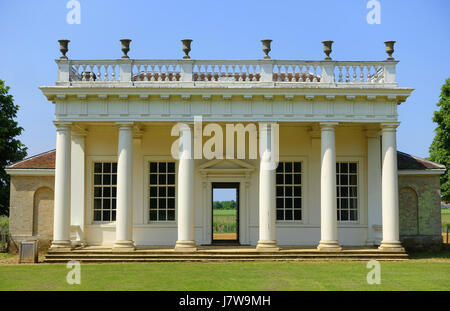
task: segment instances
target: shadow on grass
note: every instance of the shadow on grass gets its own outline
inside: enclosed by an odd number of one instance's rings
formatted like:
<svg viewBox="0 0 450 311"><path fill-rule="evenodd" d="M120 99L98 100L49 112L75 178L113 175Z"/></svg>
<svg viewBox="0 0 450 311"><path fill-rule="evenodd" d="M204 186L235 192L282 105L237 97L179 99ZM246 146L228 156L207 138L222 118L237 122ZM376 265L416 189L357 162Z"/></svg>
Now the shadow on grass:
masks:
<svg viewBox="0 0 450 311"><path fill-rule="evenodd" d="M441 250L425 251L408 251L409 257L411 259L450 259L450 245L448 244L443 244L442 248Z"/></svg>

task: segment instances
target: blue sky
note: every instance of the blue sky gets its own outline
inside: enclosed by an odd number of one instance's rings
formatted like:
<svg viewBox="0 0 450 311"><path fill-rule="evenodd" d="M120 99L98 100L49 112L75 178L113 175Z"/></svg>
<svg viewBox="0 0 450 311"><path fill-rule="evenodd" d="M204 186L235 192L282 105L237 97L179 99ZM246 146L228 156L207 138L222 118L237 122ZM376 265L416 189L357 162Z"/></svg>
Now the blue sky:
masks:
<svg viewBox="0 0 450 311"><path fill-rule="evenodd" d="M237 195L236 190L237 189L233 189L215 188L217 189L213 189L213 200L216 201L237 200L236 195Z"/></svg>
<svg viewBox="0 0 450 311"><path fill-rule="evenodd" d="M450 75L450 42L449 38L450 24L450 1L446 0L381 0L381 24L368 24L366 20L368 0L269 1L265 0L227 1L141 1L79 0L81 7L81 24L68 24L66 20L68 0L0 0L0 26L2 30L0 56L0 76L10 87L16 103L20 105L18 120L24 130L21 140L28 146L30 155L55 148L55 130L52 123L54 108L39 91L38 86L55 84L57 72L54 60L60 56L57 40L63 38L71 39L68 56L74 59L100 59L119 58L121 54L119 39L128 37L133 40L129 55L133 58L182 58L180 38L193 38L191 57L199 59L258 59L262 57L260 39L273 38L271 57L277 59L323 59L321 40L335 40L332 57L337 60L382 60L386 58L383 41L397 40L394 57L400 61L397 70L397 79L401 86L412 87L416 89L408 101L399 107L401 125L398 131L398 149L413 154L424 157L428 156L428 148L433 138L435 125L431 120L439 95L441 86Z"/></svg>

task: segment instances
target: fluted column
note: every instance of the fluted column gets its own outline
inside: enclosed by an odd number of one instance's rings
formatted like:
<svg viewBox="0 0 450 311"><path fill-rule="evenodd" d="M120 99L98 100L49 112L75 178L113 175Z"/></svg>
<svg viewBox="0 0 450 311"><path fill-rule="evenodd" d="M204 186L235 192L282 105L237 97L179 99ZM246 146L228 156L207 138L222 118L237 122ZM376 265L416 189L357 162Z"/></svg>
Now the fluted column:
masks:
<svg viewBox="0 0 450 311"><path fill-rule="evenodd" d="M70 237L70 195L71 163L71 122L54 122L57 129L56 136L56 152L55 175L54 217L54 230L53 239L51 247L51 251L64 251L71 248Z"/></svg>
<svg viewBox="0 0 450 311"><path fill-rule="evenodd" d="M279 250L276 239L276 206L275 183L275 171L277 163L274 160L274 139L278 139L273 136L270 124L259 124L260 130L259 129L260 140L260 158L259 181L259 238L257 246L257 250L262 251L275 251Z"/></svg>
<svg viewBox="0 0 450 311"><path fill-rule="evenodd" d="M336 159L335 136L335 127L338 123L320 123L321 129L321 239L317 250L330 251L340 251L341 249L338 242L337 225L336 192Z"/></svg>
<svg viewBox="0 0 450 311"><path fill-rule="evenodd" d="M178 223L178 238L175 247L176 250L183 251L195 251L196 247L194 229L194 171L193 148L193 131L192 127L185 125L180 128L179 149L179 153L178 172L177 177L178 181L177 185L178 189L178 215L177 219Z"/></svg>
<svg viewBox="0 0 450 311"><path fill-rule="evenodd" d="M116 240L113 249L115 251L131 251L135 249L134 243L132 237L133 225L132 214L132 162L133 156L132 152L133 124L132 122L122 122L117 123L119 127L118 148L117 181L116 227Z"/></svg>
<svg viewBox="0 0 450 311"><path fill-rule="evenodd" d="M396 138L396 129L399 123L381 123L382 131L382 230L383 238L380 247L381 250L394 251L403 251L399 238L399 212L398 189L397 157Z"/></svg>

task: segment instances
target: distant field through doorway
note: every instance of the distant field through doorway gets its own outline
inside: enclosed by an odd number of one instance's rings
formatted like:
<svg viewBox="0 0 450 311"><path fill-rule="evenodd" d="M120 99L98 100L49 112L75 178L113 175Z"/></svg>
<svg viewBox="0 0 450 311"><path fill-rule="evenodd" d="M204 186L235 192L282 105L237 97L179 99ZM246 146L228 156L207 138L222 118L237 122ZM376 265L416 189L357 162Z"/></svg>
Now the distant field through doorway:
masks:
<svg viewBox="0 0 450 311"><path fill-rule="evenodd" d="M212 239L213 243L228 242L238 242L238 227L239 193L239 183L212 183L212 206L213 210L212 215Z"/></svg>

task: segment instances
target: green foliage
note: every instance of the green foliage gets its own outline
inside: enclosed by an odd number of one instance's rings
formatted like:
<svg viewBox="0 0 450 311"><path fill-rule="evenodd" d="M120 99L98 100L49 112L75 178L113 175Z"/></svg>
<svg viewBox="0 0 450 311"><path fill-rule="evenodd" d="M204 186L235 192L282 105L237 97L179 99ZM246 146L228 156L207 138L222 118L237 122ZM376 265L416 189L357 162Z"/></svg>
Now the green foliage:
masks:
<svg viewBox="0 0 450 311"><path fill-rule="evenodd" d="M9 176L5 171L5 167L13 163L22 160L27 155L26 148L16 137L22 133L23 128L18 126L18 123L13 119L17 117L18 106L14 105L13 96L8 93L9 87L5 85L4 81L0 79L0 215L8 215L9 209L9 197L10 193Z"/></svg>
<svg viewBox="0 0 450 311"><path fill-rule="evenodd" d="M9 221L8 217L0 215L0 253L3 252L7 252L8 248L7 238L6 238L9 233Z"/></svg>
<svg viewBox="0 0 450 311"><path fill-rule="evenodd" d="M441 175L441 193L443 201L450 203L450 181L449 177L450 159L450 77L441 88L441 92L440 99L437 105L440 109L434 112L433 121L437 123L437 128L435 129L436 135L429 149L430 155L430 160L447 166L445 174Z"/></svg>
<svg viewBox="0 0 450 311"><path fill-rule="evenodd" d="M237 207L236 202L233 200L229 201L214 201L213 204L213 209L236 209Z"/></svg>
<svg viewBox="0 0 450 311"><path fill-rule="evenodd" d="M441 209L441 216L442 232L446 232L447 228L447 226L450 226L450 209Z"/></svg>
<svg viewBox="0 0 450 311"><path fill-rule="evenodd" d="M9 233L9 218L6 216L0 216L0 233L7 234Z"/></svg>

